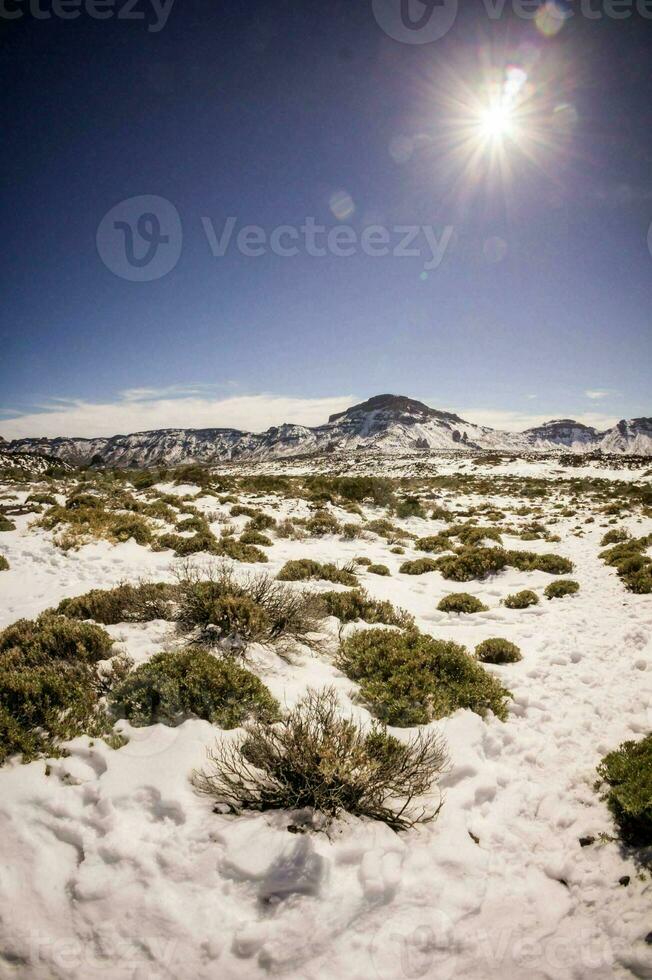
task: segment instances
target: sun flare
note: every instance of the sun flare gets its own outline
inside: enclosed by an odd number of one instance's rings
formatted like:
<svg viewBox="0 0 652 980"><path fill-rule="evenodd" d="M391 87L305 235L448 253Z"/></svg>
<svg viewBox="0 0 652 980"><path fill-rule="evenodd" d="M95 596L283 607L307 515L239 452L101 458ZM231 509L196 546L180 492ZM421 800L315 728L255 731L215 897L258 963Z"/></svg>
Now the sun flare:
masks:
<svg viewBox="0 0 652 980"><path fill-rule="evenodd" d="M495 102L482 109L479 114L478 125L481 134L485 139L497 140L513 134L514 115L511 107L504 102Z"/></svg>

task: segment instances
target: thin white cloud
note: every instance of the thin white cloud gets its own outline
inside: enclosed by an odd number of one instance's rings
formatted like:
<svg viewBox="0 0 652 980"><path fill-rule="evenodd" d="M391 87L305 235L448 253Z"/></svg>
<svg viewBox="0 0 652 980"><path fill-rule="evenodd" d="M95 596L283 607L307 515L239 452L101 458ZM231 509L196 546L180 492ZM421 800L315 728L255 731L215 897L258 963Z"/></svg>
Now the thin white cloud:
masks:
<svg viewBox="0 0 652 980"><path fill-rule="evenodd" d="M568 418L597 429L602 430L612 427L619 420L614 416L597 413L586 412L582 413L566 413L556 412L544 414L532 414L524 412L493 410L460 409L455 412L469 422L504 431L520 432L533 427L541 425L553 419Z"/></svg>
<svg viewBox="0 0 652 980"><path fill-rule="evenodd" d="M609 390L593 389L589 389L584 392L585 396L592 400L600 400L608 397L614 393Z"/></svg>
<svg viewBox="0 0 652 980"><path fill-rule="evenodd" d="M160 397L154 389L130 389L113 402L95 403L79 400L64 402L60 399L43 410L0 421L0 435L7 439L64 436L83 437L108 436L162 428L232 428L256 432L287 422L310 426L326 423L328 415L343 411L357 400L355 395L316 398L293 398L268 394L235 396L219 398L198 394ZM154 396L146 394L155 391Z"/></svg>

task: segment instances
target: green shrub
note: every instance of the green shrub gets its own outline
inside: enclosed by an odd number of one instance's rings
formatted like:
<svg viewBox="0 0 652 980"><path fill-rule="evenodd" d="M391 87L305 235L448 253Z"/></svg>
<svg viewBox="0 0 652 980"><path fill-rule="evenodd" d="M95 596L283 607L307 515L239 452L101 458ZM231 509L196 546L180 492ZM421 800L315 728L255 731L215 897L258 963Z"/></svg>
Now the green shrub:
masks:
<svg viewBox="0 0 652 980"><path fill-rule="evenodd" d="M57 503L56 498L52 494L44 492L38 492L29 495L26 499L27 504L31 503L47 505L48 506L54 505Z"/></svg>
<svg viewBox="0 0 652 980"><path fill-rule="evenodd" d="M643 555L650 542L647 537L637 539L631 538L612 547L600 553L600 557L607 565L618 568L622 562L635 556Z"/></svg>
<svg viewBox="0 0 652 980"><path fill-rule="evenodd" d="M64 506L66 510L76 510L82 508L102 508L102 500L99 495L81 492L75 492L66 501Z"/></svg>
<svg viewBox="0 0 652 980"><path fill-rule="evenodd" d="M392 481L385 478L369 476L357 476L353 477L335 478L332 482L333 492L345 500L361 503L365 501L369 501L378 506L385 506L391 503L393 499L393 488Z"/></svg>
<svg viewBox="0 0 652 980"><path fill-rule="evenodd" d="M450 537L444 534L435 535L419 538L414 542L414 546L419 550L430 553L440 552L450 550L452 546Z"/></svg>
<svg viewBox="0 0 652 980"><path fill-rule="evenodd" d="M146 545L150 543L152 539L152 533L150 527L143 518L135 514L127 514L123 515L116 515L111 523L110 532L112 538L118 542L124 542L132 539L141 545Z"/></svg>
<svg viewBox="0 0 652 980"><path fill-rule="evenodd" d="M251 518L246 529L248 531L263 531L275 528L277 523L276 519L262 511L257 511Z"/></svg>
<svg viewBox="0 0 652 980"><path fill-rule="evenodd" d="M266 563L269 557L255 545L246 543L241 540L239 541L229 536L220 539L216 553L235 560L247 563Z"/></svg>
<svg viewBox="0 0 652 980"><path fill-rule="evenodd" d="M650 594L652 590L652 559L646 554L646 550L652 545L652 534L638 539L629 538L602 552L600 556L605 563L616 568L618 574L628 590L636 594Z"/></svg>
<svg viewBox="0 0 652 980"><path fill-rule="evenodd" d="M398 539L402 539L408 536L407 533L386 518L380 518L367 522L363 527L364 530L374 533L391 541Z"/></svg>
<svg viewBox="0 0 652 980"><path fill-rule="evenodd" d="M112 654L113 641L106 631L100 627L91 624L75 622L65 617L48 612L33 620L22 619L13 624L0 633L0 657L19 654L21 662L29 665L55 661L84 661L94 663L109 658Z"/></svg>
<svg viewBox="0 0 652 980"><path fill-rule="evenodd" d="M382 564L372 564L367 567L367 571L371 574L374 574L380 576L388 576L391 574L389 569L386 565Z"/></svg>
<svg viewBox="0 0 652 980"><path fill-rule="evenodd" d="M355 565L365 566L369 567L372 563L372 560L369 558L364 556L354 557L353 561Z"/></svg>
<svg viewBox="0 0 652 980"><path fill-rule="evenodd" d="M400 573L412 575L419 575L437 570L438 565L435 560L428 558L420 558L422 559L409 560L402 563L399 568Z"/></svg>
<svg viewBox="0 0 652 980"><path fill-rule="evenodd" d="M10 566L5 556L1 555L0 556L0 571L7 570L9 570Z"/></svg>
<svg viewBox="0 0 652 980"><path fill-rule="evenodd" d="M174 534L165 534L155 539L155 550L161 550L172 549L176 555L182 557L204 552L215 554L219 552L220 548L217 540L209 529L189 537L184 537Z"/></svg>
<svg viewBox="0 0 652 980"><path fill-rule="evenodd" d="M539 603L539 597L533 590L522 590L517 593L511 594L506 597L503 604L510 609L524 609Z"/></svg>
<svg viewBox="0 0 652 980"><path fill-rule="evenodd" d="M573 571L574 565L569 559L552 554L540 554L524 551L510 550L506 552L507 564L522 571L532 571L536 570L555 575L567 574Z"/></svg>
<svg viewBox="0 0 652 980"><path fill-rule="evenodd" d="M652 845L652 733L638 742L632 741L625 742L616 750L606 755L602 760L598 768L600 780L608 784L609 788L604 795L624 842L634 847L648 847Z"/></svg>
<svg viewBox="0 0 652 980"><path fill-rule="evenodd" d="M16 525L10 520L0 513L0 532L8 531L12 531L16 529Z"/></svg>
<svg viewBox="0 0 652 980"><path fill-rule="evenodd" d="M545 589L544 594L549 600L564 597L578 592L580 588L579 583L573 580L561 579L550 583Z"/></svg>
<svg viewBox="0 0 652 980"><path fill-rule="evenodd" d="M625 579L633 574L637 573L649 568L650 564L650 560L643 554L634 554L629 557L623 559L618 563L617 568L618 574L621 578Z"/></svg>
<svg viewBox="0 0 652 980"><path fill-rule="evenodd" d="M455 613L466 613L470 614L485 611L488 609L478 598L470 594L461 592L463 593L454 593L444 596L440 601L437 608L440 612Z"/></svg>
<svg viewBox="0 0 652 980"><path fill-rule="evenodd" d="M321 593L318 597L319 601L323 603L327 615L334 616L344 623L362 620L370 624L380 624L393 625L402 628L410 628L415 624L412 616L404 610L395 608L389 601L372 599L362 588L340 592L331 592Z"/></svg>
<svg viewBox="0 0 652 980"><path fill-rule="evenodd" d="M623 528L619 529L612 529L605 534L601 541L601 546L605 547L608 545L613 545L625 542L630 538L630 536L627 530Z"/></svg>
<svg viewBox="0 0 652 980"><path fill-rule="evenodd" d="M177 519L177 511L162 500L158 499L142 504L141 511L143 515L164 521L170 524L174 524ZM178 530L182 529L179 525Z"/></svg>
<svg viewBox="0 0 652 980"><path fill-rule="evenodd" d="M279 538L286 539L300 539L305 537L301 528L288 518L278 523L275 530Z"/></svg>
<svg viewBox="0 0 652 980"><path fill-rule="evenodd" d="M574 570L574 566L572 561L564 557L551 554L536 555L536 570L553 575L557 575L568 574Z"/></svg>
<svg viewBox="0 0 652 980"><path fill-rule="evenodd" d="M307 808L320 814L325 828L343 812L384 822L397 831L434 819L441 805L430 810L414 806L414 800L429 792L447 763L443 744L434 733L420 735L406 744L391 736L379 725L366 730L357 723L340 715L337 697L332 688L317 692L311 690L277 726L250 723L245 727L245 739L239 746L230 740L220 740L209 756L211 769L192 775L196 788L230 811L279 809L296 810Z"/></svg>
<svg viewBox="0 0 652 980"><path fill-rule="evenodd" d="M363 529L362 525L350 523L345 523L341 528L342 536L343 540L354 540L359 538Z"/></svg>
<svg viewBox="0 0 652 980"><path fill-rule="evenodd" d="M109 695L109 704L116 715L127 718L134 726L140 727L160 723L173 726L192 716L204 719L227 729L236 727L252 716L267 723L279 717L279 706L266 687L254 674L230 659L220 659L201 647L184 651L159 653L130 673Z"/></svg>
<svg viewBox="0 0 652 980"><path fill-rule="evenodd" d="M305 523L305 527L308 533L314 537L319 537L331 534L337 534L340 530L340 525L336 518L329 512L325 510L317 510Z"/></svg>
<svg viewBox="0 0 652 980"><path fill-rule="evenodd" d="M165 583L149 583L145 582L137 585L122 583L113 589L105 590L96 589L82 595L62 600L56 610L58 614L81 620L91 619L106 625L128 622L146 622L158 619L170 620L174 618L174 610L177 591L175 586Z"/></svg>
<svg viewBox="0 0 652 980"><path fill-rule="evenodd" d="M403 547L399 546L394 546L389 549L391 553L401 555L405 554L405 550Z"/></svg>
<svg viewBox="0 0 652 980"><path fill-rule="evenodd" d="M464 548L457 555L443 556L435 561L436 567L445 579L463 582L479 579L483 579L500 571L507 566L507 553L498 547L487 547L485 548Z"/></svg>
<svg viewBox="0 0 652 980"><path fill-rule="evenodd" d="M359 682L361 698L378 718L385 723L402 727L423 724L450 714L459 708L468 708L483 716L490 708L501 720L506 718L509 692L470 655L465 648L449 641L435 640L414 630L401 633L383 629L359 630L341 642L336 665L352 680Z"/></svg>
<svg viewBox="0 0 652 980"><path fill-rule="evenodd" d="M419 499L412 496L408 496L398 502L395 507L396 516L401 519L405 519L415 517L425 518L426 514Z"/></svg>
<svg viewBox="0 0 652 980"><path fill-rule="evenodd" d="M205 518L199 515L194 515L179 519L176 524L176 530L179 532L197 532L206 533L209 529Z"/></svg>
<svg viewBox="0 0 652 980"><path fill-rule="evenodd" d="M111 726L98 700L110 682L111 670L100 673L97 663L111 657L113 644L109 635L99 627L44 613L36 621L20 620L0 633L0 764L13 754L20 753L26 762L42 754L58 754L60 742L84 734L96 736L108 732ZM126 660L114 658L116 677L126 669Z"/></svg>
<svg viewBox="0 0 652 980"><path fill-rule="evenodd" d="M250 530L245 530L240 536L239 540L241 544L248 545L252 545L264 547L272 546L272 541L265 535L254 529Z"/></svg>
<svg viewBox="0 0 652 980"><path fill-rule="evenodd" d="M502 638L488 638L476 646L475 650L475 654L478 660L484 663L497 664L515 663L522 659L522 655L518 646Z"/></svg>
<svg viewBox="0 0 652 980"><path fill-rule="evenodd" d="M458 538L465 546L473 547L485 540L494 540L500 544L502 540L501 534L499 529L489 526L479 526L467 524L457 528L450 529L455 531Z"/></svg>
<svg viewBox="0 0 652 980"><path fill-rule="evenodd" d="M652 562L644 568L638 571L623 576L623 580L628 590L636 594L652 594Z"/></svg>
<svg viewBox="0 0 652 980"><path fill-rule="evenodd" d="M230 516L235 517L242 516L246 516L250 518L255 518L259 512L257 509L251 507L238 504L230 508Z"/></svg>
<svg viewBox="0 0 652 980"><path fill-rule="evenodd" d="M276 577L282 581L299 581L313 579L321 579L348 586L355 586L359 583L351 568L340 568L331 563L323 564L311 559L297 559L286 562Z"/></svg>

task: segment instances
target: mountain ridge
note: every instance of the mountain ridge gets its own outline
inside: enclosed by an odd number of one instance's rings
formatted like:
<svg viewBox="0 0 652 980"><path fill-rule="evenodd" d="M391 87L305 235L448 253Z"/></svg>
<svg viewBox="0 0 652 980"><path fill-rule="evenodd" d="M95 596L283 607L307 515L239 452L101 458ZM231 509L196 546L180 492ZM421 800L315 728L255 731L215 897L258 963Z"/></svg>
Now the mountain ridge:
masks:
<svg viewBox="0 0 652 980"><path fill-rule="evenodd" d="M85 437L25 438L7 441L0 438L0 450L5 453L25 453L44 454L78 465L105 465L123 467L267 459L332 451L373 449L391 454L415 450L463 450L599 452L627 455L652 456L652 418L623 419L609 429L601 431L571 419L554 419L521 432L506 432L469 422L454 413L434 409L422 402L402 395L383 394L375 396L329 417L328 422L314 428L288 422L257 433L227 427L154 429L105 437Z"/></svg>

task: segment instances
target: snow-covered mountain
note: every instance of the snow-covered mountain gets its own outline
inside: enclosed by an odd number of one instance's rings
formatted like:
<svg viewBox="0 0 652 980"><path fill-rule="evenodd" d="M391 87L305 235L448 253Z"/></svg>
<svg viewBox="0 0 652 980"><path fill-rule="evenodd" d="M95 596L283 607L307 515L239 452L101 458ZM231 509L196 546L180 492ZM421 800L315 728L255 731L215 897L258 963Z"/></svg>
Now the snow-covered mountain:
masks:
<svg viewBox="0 0 652 980"><path fill-rule="evenodd" d="M73 464L119 466L179 465L192 462L211 463L242 460L262 460L315 453L372 449L390 454L418 450L470 450L598 452L652 456L652 418L623 421L603 433L570 419L554 420L521 433L504 432L468 422L453 413L436 410L411 398L386 394L377 396L330 417L326 424L313 428L292 424L277 426L258 434L231 429L166 429L100 438L30 438L6 442L0 438L0 453L35 453L53 456Z"/></svg>
<svg viewBox="0 0 652 980"><path fill-rule="evenodd" d="M0 470L19 470L35 478L49 472L54 468L65 471L72 470L72 466L60 458L55 458L30 451L24 453L7 448L8 444L0 436Z"/></svg>

